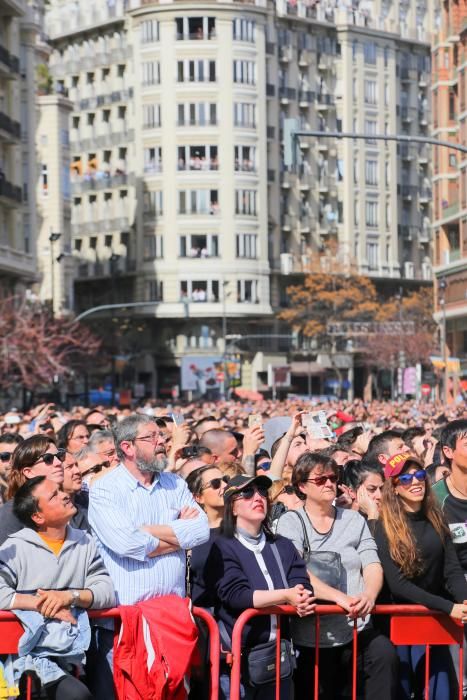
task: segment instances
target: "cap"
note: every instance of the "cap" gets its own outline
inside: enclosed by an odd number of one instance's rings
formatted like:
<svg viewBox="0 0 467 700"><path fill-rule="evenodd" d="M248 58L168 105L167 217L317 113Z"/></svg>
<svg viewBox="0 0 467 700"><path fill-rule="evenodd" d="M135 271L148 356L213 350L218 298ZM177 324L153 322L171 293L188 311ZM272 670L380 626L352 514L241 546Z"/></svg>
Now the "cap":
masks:
<svg viewBox="0 0 467 700"><path fill-rule="evenodd" d="M409 453L399 453L394 455L387 460L384 469L384 474L386 479L398 476L403 470L408 462L412 463L424 470L424 464L416 457Z"/></svg>
<svg viewBox="0 0 467 700"><path fill-rule="evenodd" d="M247 486L253 483L259 487L261 487L269 489L272 485L272 481L269 477L262 475L252 477L244 475L239 475L232 478L224 492L224 501L226 501L233 496L238 493Z"/></svg>

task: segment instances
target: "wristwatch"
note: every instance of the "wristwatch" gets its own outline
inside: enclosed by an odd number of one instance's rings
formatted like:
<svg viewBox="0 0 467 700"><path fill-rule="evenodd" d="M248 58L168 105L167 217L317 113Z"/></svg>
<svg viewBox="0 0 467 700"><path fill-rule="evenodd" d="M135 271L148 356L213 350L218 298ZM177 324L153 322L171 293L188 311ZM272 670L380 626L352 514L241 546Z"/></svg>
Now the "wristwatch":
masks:
<svg viewBox="0 0 467 700"><path fill-rule="evenodd" d="M78 605L80 598L80 592L77 590L72 590L71 592L72 598L71 607L76 606Z"/></svg>

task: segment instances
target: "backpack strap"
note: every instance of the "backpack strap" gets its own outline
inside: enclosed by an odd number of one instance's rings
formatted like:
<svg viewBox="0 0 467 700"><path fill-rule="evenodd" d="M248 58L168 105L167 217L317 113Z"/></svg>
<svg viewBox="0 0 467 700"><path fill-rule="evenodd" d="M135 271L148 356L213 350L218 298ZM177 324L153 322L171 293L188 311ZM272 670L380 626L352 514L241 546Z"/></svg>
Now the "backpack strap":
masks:
<svg viewBox="0 0 467 700"><path fill-rule="evenodd" d="M276 544L274 541L271 545L271 550L278 565L284 588L288 589L290 587L287 580L284 569L283 564Z"/></svg>
<svg viewBox="0 0 467 700"><path fill-rule="evenodd" d="M303 558L306 560L310 557L311 549L309 539L304 519L299 511L295 510L296 511L291 511L296 514L300 521L302 526L303 534Z"/></svg>

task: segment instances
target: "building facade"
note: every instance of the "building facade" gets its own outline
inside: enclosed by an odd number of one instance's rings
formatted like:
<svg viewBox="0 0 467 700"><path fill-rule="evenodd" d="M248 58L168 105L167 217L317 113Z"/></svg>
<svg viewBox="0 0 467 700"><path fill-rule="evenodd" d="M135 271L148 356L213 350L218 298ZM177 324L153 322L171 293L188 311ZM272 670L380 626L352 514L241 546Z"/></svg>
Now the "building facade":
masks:
<svg viewBox="0 0 467 700"><path fill-rule="evenodd" d="M24 0L0 0L0 292L2 296L25 292L36 279L36 249L35 232L37 227L34 184L36 180L35 143L35 81L36 47L38 28L35 7Z"/></svg>
<svg viewBox="0 0 467 700"><path fill-rule="evenodd" d="M374 141L372 134L427 135L430 121L430 36L433 20L432 3L368 1L346 10L337 1L315 4L264 0L199 4L160 3L136 0L89 7L88 2L51 1L47 15L47 28L53 48L49 66L55 80L74 104L71 115L72 247L78 259L74 306L78 312L103 303L147 302L149 306L133 311L133 317L146 319L139 343L144 378L158 371L168 385L178 383L177 365L184 355L224 353L226 335L262 336L253 385L264 375L278 346L274 338L281 330L274 313L287 301L286 287L326 253L339 256L342 266L359 270L384 284L418 284L431 281L430 245L431 161L427 146ZM369 136L364 140L301 137L297 167L286 170L283 160L283 125L288 118L295 118L301 129L328 132L356 132Z"/></svg>
<svg viewBox="0 0 467 700"><path fill-rule="evenodd" d="M446 148L434 148L433 182L434 200L433 228L434 232L434 268L436 277L437 319L443 320L443 304L445 309L446 337L449 354L461 360L462 377L467 377L467 154ZM443 3L439 31L435 34L433 48L433 75L432 82L434 135L440 140L467 145L467 4L448 1Z"/></svg>

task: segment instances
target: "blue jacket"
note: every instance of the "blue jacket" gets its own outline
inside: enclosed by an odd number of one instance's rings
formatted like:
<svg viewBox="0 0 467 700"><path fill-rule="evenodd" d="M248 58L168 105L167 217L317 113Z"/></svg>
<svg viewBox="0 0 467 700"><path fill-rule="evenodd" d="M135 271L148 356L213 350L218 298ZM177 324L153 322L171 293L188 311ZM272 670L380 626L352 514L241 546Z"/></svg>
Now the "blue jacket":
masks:
<svg viewBox="0 0 467 700"><path fill-rule="evenodd" d="M261 563L254 551L243 544L237 537L231 538L221 536L213 543L206 568L208 586L216 600L215 609L215 618L223 622L227 633L231 640L232 630L236 620L244 610L253 607L253 594L255 590L269 590L267 580L261 568ZM312 591L305 564L291 541L281 536L276 536L275 541L289 587L301 584L307 589ZM244 627L243 645L249 648L268 641L275 635L270 616L261 616L254 619ZM267 537L261 555L275 589L283 589L284 585L278 565L271 548L272 539ZM286 626L283 627L282 635L287 636Z"/></svg>

